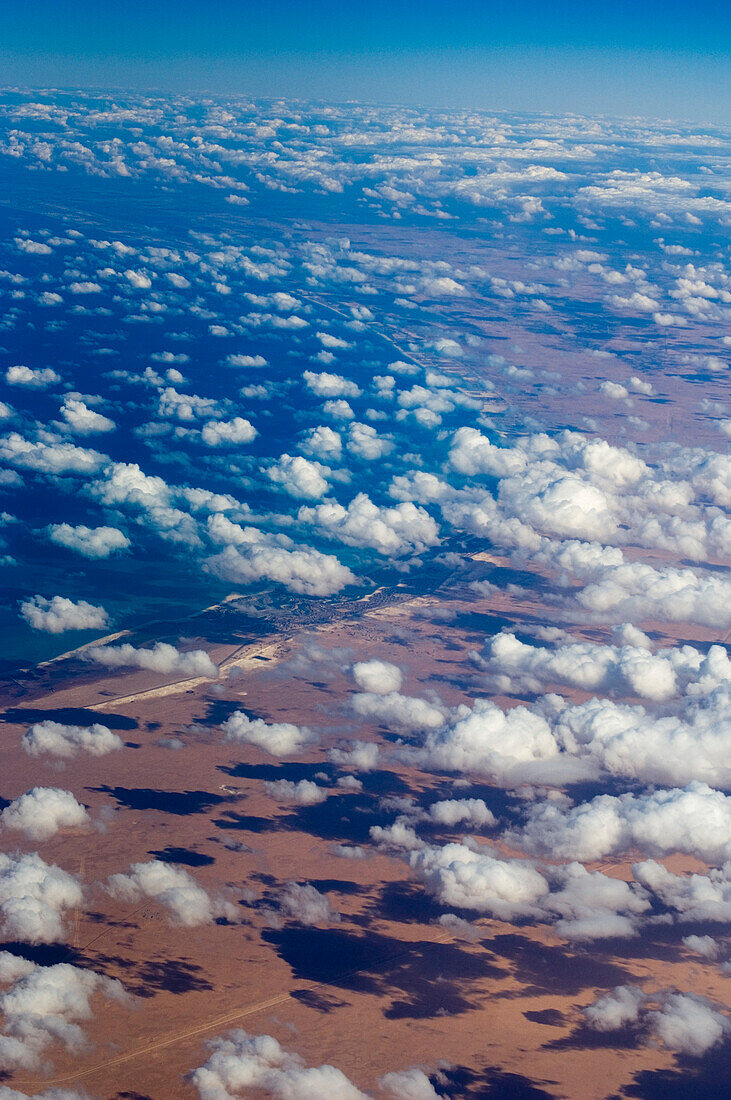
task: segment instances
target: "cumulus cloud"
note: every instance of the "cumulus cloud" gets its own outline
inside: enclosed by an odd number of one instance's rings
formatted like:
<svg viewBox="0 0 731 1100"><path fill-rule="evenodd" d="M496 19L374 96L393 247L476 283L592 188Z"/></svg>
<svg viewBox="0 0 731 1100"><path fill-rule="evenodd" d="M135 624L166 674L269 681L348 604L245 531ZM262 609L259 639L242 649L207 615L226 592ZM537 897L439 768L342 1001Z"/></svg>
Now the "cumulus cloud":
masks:
<svg viewBox="0 0 731 1100"><path fill-rule="evenodd" d="M444 726L446 714L445 708L417 697L405 696L394 690L385 694L368 692L356 693L351 697L351 706L358 715L394 729L404 731L419 731L435 729Z"/></svg>
<svg viewBox="0 0 731 1100"><path fill-rule="evenodd" d="M720 944L712 937L708 935L704 936L690 935L683 938L683 943L688 949L697 953L706 959L713 960L717 958L720 952Z"/></svg>
<svg viewBox="0 0 731 1100"><path fill-rule="evenodd" d="M13 432L0 440L0 457L12 465L50 475L73 474L88 476L94 474L108 461L105 455L91 449L79 447L69 442L37 440L33 441L24 438L19 433Z"/></svg>
<svg viewBox="0 0 731 1100"><path fill-rule="evenodd" d="M342 439L339 433L327 426L321 425L313 428L308 431L301 445L301 449L307 454L312 455L326 462L338 462L342 456Z"/></svg>
<svg viewBox="0 0 731 1100"><path fill-rule="evenodd" d="M116 425L114 421L90 408L84 401L79 398L69 395L64 400L61 410L61 415L68 429L80 435L85 435L110 432L116 429Z"/></svg>
<svg viewBox="0 0 731 1100"><path fill-rule="evenodd" d="M0 1011L3 1021L0 1037L0 1065L7 1070L37 1071L42 1067L48 1047L58 1040L72 1053L78 1052L87 1043L80 1024L92 1018L92 999L101 994L106 998L124 1002L128 999L121 983L90 970L63 963L50 966L40 966L5 952L0 952L0 983L10 986L0 994ZM81 1094L63 1089L53 1089L39 1094L34 1093L34 1100L81 1100ZM25 1094L5 1086L0 1086L0 1100L22 1100Z"/></svg>
<svg viewBox="0 0 731 1100"><path fill-rule="evenodd" d="M341 1071L330 1065L307 1067L299 1056L285 1051L275 1039L268 1035L253 1036L242 1030L235 1030L226 1037L217 1038L207 1043L212 1052L204 1065L194 1070L189 1079L202 1100L223 1100L243 1094L244 1089L255 1088L277 1100L367 1100L367 1096L352 1084Z"/></svg>
<svg viewBox="0 0 731 1100"><path fill-rule="evenodd" d="M493 814L482 799L471 798L467 799L457 799L443 800L432 803L428 810L428 817L433 822L451 827L457 824L464 823L470 826L482 827L496 825L496 820Z"/></svg>
<svg viewBox="0 0 731 1100"><path fill-rule="evenodd" d="M402 684L402 672L396 665L376 659L355 663L352 669L353 677L357 685L362 691L375 694L386 694L399 691Z"/></svg>
<svg viewBox="0 0 731 1100"><path fill-rule="evenodd" d="M390 826L372 826L369 831L370 838L382 849L387 851L392 850L399 852L417 851L426 847L425 843L417 835L410 818L404 815L400 815Z"/></svg>
<svg viewBox="0 0 731 1100"><path fill-rule="evenodd" d="M68 289L69 293L82 296L100 293L102 289L101 285L97 282L90 280L83 280L81 281L74 281L69 284Z"/></svg>
<svg viewBox="0 0 731 1100"><path fill-rule="evenodd" d="M428 891L441 903L450 907L473 910L507 921L525 918L553 925L559 935L578 942L611 937L629 937L637 934L640 919L650 905L642 888L596 872L588 872L579 862L540 870L529 860L501 858L485 846L450 844L440 847L422 845L415 850L409 843L408 862Z"/></svg>
<svg viewBox="0 0 731 1100"><path fill-rule="evenodd" d="M327 896L308 883L302 884L289 881L278 893L276 901L276 911L281 918L291 920L299 924L310 926L339 922L339 914L333 909Z"/></svg>
<svg viewBox="0 0 731 1100"><path fill-rule="evenodd" d="M705 784L694 782L684 789L659 790L638 795L627 793L620 796L601 795L588 802L566 810L556 802L544 802L530 807L526 824L521 829L508 832L506 839L533 853L584 861L590 861L635 848L654 856L679 851L713 863L731 857L731 798Z"/></svg>
<svg viewBox="0 0 731 1100"><path fill-rule="evenodd" d="M328 483L323 475L326 468L301 456L292 456L284 453L275 464L268 469L267 474L274 483L280 485L288 494L297 498L314 499L322 497L327 490Z"/></svg>
<svg viewBox="0 0 731 1100"><path fill-rule="evenodd" d="M131 864L129 873L110 875L107 888L113 896L126 902L138 901L143 898L149 898L168 910L173 923L189 927L210 923L219 918L235 920L238 914L237 906L223 897L213 897L182 867L156 860Z"/></svg>
<svg viewBox="0 0 731 1100"><path fill-rule="evenodd" d="M348 748L333 748L328 750L327 757L330 762L355 771L367 772L375 770L378 766L380 761L380 752L379 747L376 743L357 740L352 742Z"/></svg>
<svg viewBox="0 0 731 1100"><path fill-rule="evenodd" d="M319 397L329 398L342 397L359 397L362 391L355 383L339 375L325 372L317 373L308 370L303 372L303 379L310 390Z"/></svg>
<svg viewBox="0 0 731 1100"><path fill-rule="evenodd" d="M722 1041L731 1031L730 1018L706 997L670 990L659 990L647 993L635 986L619 986L600 997L582 1011L588 1026L597 1031L606 1032L631 1027L649 1043L658 1040L671 1051L698 1058Z"/></svg>
<svg viewBox="0 0 731 1100"><path fill-rule="evenodd" d="M682 921L712 921L723 923L731 922L731 862L726 862L722 867L711 869L707 875L697 874L677 875L652 859L632 865L632 871L636 880L652 894L657 902Z"/></svg>
<svg viewBox="0 0 731 1100"><path fill-rule="evenodd" d="M107 727L98 723L85 727L67 725L50 720L45 720L31 726L22 736L21 745L24 751L30 755L36 757L46 754L64 759L71 758L81 751L97 757L125 747L122 740Z"/></svg>
<svg viewBox="0 0 731 1100"><path fill-rule="evenodd" d="M345 349L351 346L348 342L341 338L333 336L333 335L326 332L318 331L316 335L324 347L330 349Z"/></svg>
<svg viewBox="0 0 731 1100"><path fill-rule="evenodd" d="M364 493L359 493L346 508L331 499L317 506L300 508L298 518L300 522L315 526L320 534L355 547L371 548L384 555L399 555L409 552L419 553L439 542L438 525L425 509L408 501L392 507L379 507Z"/></svg>
<svg viewBox="0 0 731 1100"><path fill-rule="evenodd" d="M167 674L176 674L193 677L198 676L216 678L219 671L205 650L180 651L169 643L157 642L150 648L137 648L128 643L117 646L109 645L92 647L87 650L85 656L92 661L109 668L138 668Z"/></svg>
<svg viewBox="0 0 731 1100"><path fill-rule="evenodd" d="M508 921L535 915L539 904L549 892L549 883L529 861L500 859L485 851L476 851L461 844L451 844L438 848L426 846L410 855L409 861L412 868L430 892L442 903L452 907L490 913L499 919Z"/></svg>
<svg viewBox="0 0 731 1100"><path fill-rule="evenodd" d="M6 382L10 385L33 389L44 389L61 381L61 377L51 368L39 368L33 369L23 365L16 365L7 369L5 376Z"/></svg>
<svg viewBox="0 0 731 1100"><path fill-rule="evenodd" d="M150 277L145 272L132 269L129 269L124 272L124 276L131 286L135 289L149 289L152 284Z"/></svg>
<svg viewBox="0 0 731 1100"><path fill-rule="evenodd" d="M71 630L96 630L104 628L108 625L108 616L103 607L94 605L83 600L75 602L65 597L55 596L50 599L37 595L22 602L20 609L22 616L32 629L55 634Z"/></svg>
<svg viewBox="0 0 731 1100"><path fill-rule="evenodd" d="M20 831L31 839L39 841L45 840L65 828L78 828L89 824L90 818L84 806L79 803L70 791L57 788L36 787L12 801L0 813L0 822L5 829Z"/></svg>
<svg viewBox="0 0 731 1100"><path fill-rule="evenodd" d="M207 446L216 447L227 445L236 445L250 443L258 434L251 422L241 417L236 417L230 421L209 421L201 428L201 438Z"/></svg>
<svg viewBox="0 0 731 1100"><path fill-rule="evenodd" d="M225 362L228 366L235 367L247 367L260 368L268 365L268 361L261 355L233 354L229 354L226 358Z"/></svg>
<svg viewBox="0 0 731 1100"><path fill-rule="evenodd" d="M0 928L7 939L39 943L48 943L64 939L63 915L66 910L80 907L84 898L78 880L55 865L47 865L37 853L11 856L0 853Z"/></svg>
<svg viewBox="0 0 731 1100"><path fill-rule="evenodd" d="M690 697L675 714L656 716L640 706L631 706L596 697L580 704L571 704L555 694L542 697L532 709L520 705L505 712L488 700L476 699L472 708L459 707L453 720L426 734L422 746L410 753L419 764L437 770L491 776L507 782L561 783L605 774L619 775L649 783L689 783L694 780L726 786L731 777L728 761L729 737L729 688L721 685L698 699Z"/></svg>
<svg viewBox="0 0 731 1100"><path fill-rule="evenodd" d="M455 721L446 725L444 717L426 737L422 747L414 752L420 765L443 771L491 776L506 780L514 773L521 774L521 768L529 771L539 761L540 773L548 777L552 771L552 765L558 762L559 746L546 719L524 707L517 707L505 712L487 700L478 699L471 710L466 708L460 710Z"/></svg>
<svg viewBox="0 0 731 1100"><path fill-rule="evenodd" d="M30 238L15 238L15 243L18 250L28 254L48 255L52 254L53 250L48 244L38 241L34 241Z"/></svg>
<svg viewBox="0 0 731 1100"><path fill-rule="evenodd" d="M288 590L309 596L326 596L334 594L349 585L358 583L356 576L334 556L325 554L308 546L291 549L265 541L258 545L252 545L243 549L229 545L218 555L208 559L206 569L225 580L240 584L251 583L263 578L281 584Z"/></svg>
<svg viewBox="0 0 731 1100"><path fill-rule="evenodd" d="M380 1078L379 1083L380 1087L391 1100L440 1100L441 1094L437 1093L425 1073L417 1067L389 1073Z"/></svg>
<svg viewBox="0 0 731 1100"><path fill-rule="evenodd" d="M116 528L103 526L95 528L90 528L84 525L72 526L66 523L50 525L48 531L51 541L76 552L87 558L96 560L105 559L117 552L129 548L131 542L124 533Z"/></svg>
<svg viewBox="0 0 731 1100"><path fill-rule="evenodd" d="M325 800L327 796L327 791L316 783L309 780L303 779L296 782L284 779L265 782L264 787L267 794L276 801L293 803L297 805L315 805Z"/></svg>
<svg viewBox="0 0 731 1100"><path fill-rule="evenodd" d="M342 420L353 420L355 415L351 406L345 399L331 399L326 401L323 406L323 412L335 419Z"/></svg>
<svg viewBox="0 0 731 1100"><path fill-rule="evenodd" d="M317 741L317 736L309 729L285 722L275 723L267 723L261 719L251 719L242 711L235 711L222 725L224 739L254 745L276 757L283 757L300 754Z"/></svg>
<svg viewBox="0 0 731 1100"><path fill-rule="evenodd" d="M645 618L698 621L710 625L723 625L729 616L717 606L728 602L729 584L725 578L670 566L659 568L640 561L629 561L619 552L600 561L590 544L657 548L699 561L725 559L730 537L727 518L715 507L723 498L725 459L704 452L702 457L682 447L683 457L673 455L651 467L630 450L569 431L551 439L542 433L518 439L510 446L498 447L474 428L462 427L452 436L450 467L471 479L466 488L446 490L441 505L445 518L455 526L487 537L498 546L524 553L584 580L587 587L576 596L584 608L617 621ZM496 494L479 485L483 477L498 478ZM713 483L713 496L703 484ZM563 539L579 545L564 546Z"/></svg>
<svg viewBox="0 0 731 1100"><path fill-rule="evenodd" d="M369 461L377 461L389 454L394 449L394 443L391 437L379 435L373 427L369 425L354 422L349 425L348 449L351 453Z"/></svg>
<svg viewBox="0 0 731 1100"><path fill-rule="evenodd" d="M639 621L646 620L688 622L724 629L731 627L731 583L722 575L702 574L690 569L681 569L670 566L659 568L637 561L622 561L614 565L609 565L575 596L582 607L604 622Z"/></svg>
<svg viewBox="0 0 731 1100"><path fill-rule="evenodd" d="M478 665L489 673L491 686L498 692L528 691L538 692L548 684L561 683L588 691L624 696L635 696L661 702L684 692L699 694L731 679L731 664L724 646L712 646L706 654L691 646L679 646L650 653L644 645L609 646L588 642L576 642L541 648L525 644L510 633L500 633L489 641L482 655L476 658Z"/></svg>
<svg viewBox="0 0 731 1100"><path fill-rule="evenodd" d="M205 398L195 394L181 394L172 387L165 387L159 395L158 410L160 417L177 419L184 422L188 422L203 418L220 416L220 410L216 400L209 398Z"/></svg>

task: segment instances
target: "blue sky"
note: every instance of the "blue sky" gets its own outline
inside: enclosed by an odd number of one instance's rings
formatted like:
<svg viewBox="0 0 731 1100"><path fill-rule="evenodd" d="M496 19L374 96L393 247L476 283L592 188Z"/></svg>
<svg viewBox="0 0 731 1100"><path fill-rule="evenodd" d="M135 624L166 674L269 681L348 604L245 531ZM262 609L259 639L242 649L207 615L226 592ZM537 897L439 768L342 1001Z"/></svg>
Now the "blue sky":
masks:
<svg viewBox="0 0 731 1100"><path fill-rule="evenodd" d="M118 86L344 99L465 107L665 115L717 122L730 121L731 18L726 3L704 0L694 3L616 0L610 5L563 0L550 4L542 0L457 0L450 4L428 0L375 0L351 4L326 0L172 0L113 2L105 0L28 0L5 8L1 47L2 83Z"/></svg>

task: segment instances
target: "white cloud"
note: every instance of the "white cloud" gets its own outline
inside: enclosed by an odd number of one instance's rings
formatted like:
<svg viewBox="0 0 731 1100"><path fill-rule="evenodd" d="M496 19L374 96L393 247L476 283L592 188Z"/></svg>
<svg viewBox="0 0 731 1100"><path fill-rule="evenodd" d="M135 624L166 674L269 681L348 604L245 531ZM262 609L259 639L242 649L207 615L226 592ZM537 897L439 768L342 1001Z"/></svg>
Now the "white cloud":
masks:
<svg viewBox="0 0 731 1100"><path fill-rule="evenodd" d="M210 923L220 916L233 921L237 918L238 910L235 904L220 897L212 897L182 867L156 860L132 864L128 874L116 874L109 877L108 890L113 896L126 902L137 901L143 898L150 898L168 910L173 923L189 927Z"/></svg>
<svg viewBox="0 0 731 1100"><path fill-rule="evenodd" d="M437 1093L426 1075L421 1069L415 1067L406 1070L389 1073L380 1078L379 1083L380 1087L391 1100L440 1100L441 1094Z"/></svg>
<svg viewBox="0 0 731 1100"><path fill-rule="evenodd" d="M268 1035L252 1036L241 1029L229 1033L228 1037L213 1039L208 1045L212 1052L205 1064L193 1071L189 1078L201 1100L230 1100L245 1089L256 1088L275 1100L367 1100L366 1094L355 1087L341 1071L330 1065L308 1068L299 1056L285 1051L275 1039Z"/></svg>
<svg viewBox="0 0 731 1100"><path fill-rule="evenodd" d="M317 373L307 370L303 374L303 379L310 390L318 396L326 398L347 397L357 397L361 395L361 389L353 382L339 375L325 372Z"/></svg>
<svg viewBox="0 0 731 1100"><path fill-rule="evenodd" d="M124 276L134 289L148 289L152 286L152 282L149 276L144 271L137 271L129 269L124 272Z"/></svg>
<svg viewBox="0 0 731 1100"><path fill-rule="evenodd" d="M353 665L352 671L354 679L358 687L363 691L375 694L386 694L399 691L402 684L402 672L396 665L376 659L363 662L358 662Z"/></svg>
<svg viewBox="0 0 731 1100"><path fill-rule="evenodd" d="M87 752L93 756L101 756L124 747L122 740L107 727L97 723L84 727L63 724L49 720L44 720L31 726L21 737L21 746L25 752L36 757L46 754L62 758L72 758L78 751Z"/></svg>
<svg viewBox="0 0 731 1100"><path fill-rule="evenodd" d="M166 674L177 674L194 677L198 676L216 678L219 670L204 650L180 651L168 643L156 642L151 649L133 647L129 642L118 646L109 645L92 647L86 651L86 656L91 660L106 667L115 668L131 667L149 670Z"/></svg>
<svg viewBox="0 0 731 1100"><path fill-rule="evenodd" d="M427 813L430 820L436 823L451 826L464 822L470 826L482 827L496 824L496 819L482 799L468 798L470 799L454 799L438 801L431 804Z"/></svg>
<svg viewBox="0 0 731 1100"><path fill-rule="evenodd" d="M250 583L264 578L281 584L289 590L310 596L325 596L337 593L347 586L358 583L355 575L334 556L324 554L308 546L290 549L266 541L259 545L251 545L242 550L232 545L227 546L219 555L208 559L206 566L208 570L223 579L237 584Z"/></svg>
<svg viewBox="0 0 731 1100"><path fill-rule="evenodd" d="M7 384L32 389L44 389L61 381L61 377L52 368L44 368L32 369L23 365L16 365L7 369L5 376Z"/></svg>
<svg viewBox="0 0 731 1100"><path fill-rule="evenodd" d="M66 523L51 525L48 530L51 541L76 552L87 558L97 560L106 559L116 552L129 548L130 540L117 528L103 526L96 528L90 528L84 525L72 526Z"/></svg>
<svg viewBox="0 0 731 1100"><path fill-rule="evenodd" d="M296 782L284 779L264 783L264 788L268 796L277 801L293 803L297 805L313 805L323 802L327 797L327 791L316 783L309 780L303 779Z"/></svg>
<svg viewBox="0 0 731 1100"><path fill-rule="evenodd" d="M102 289L101 285L97 282L89 280L71 282L68 287L69 293L82 296L100 293Z"/></svg>
<svg viewBox="0 0 731 1100"><path fill-rule="evenodd" d="M394 447L394 443L391 437L379 435L372 426L355 422L349 425L348 449L351 453L369 461L376 461L391 453Z"/></svg>
<svg viewBox="0 0 731 1100"><path fill-rule="evenodd" d="M521 706L505 712L487 700L477 699L471 710L464 708L451 724L445 724L445 719L426 736L423 747L414 754L421 765L440 770L497 777L506 781L513 773L521 774L521 768L540 765L539 773L548 776L559 755L559 747L545 718Z"/></svg>
<svg viewBox="0 0 731 1100"><path fill-rule="evenodd" d="M348 342L341 338L332 335L326 332L318 331L316 334L318 338L324 347L330 349L346 349L352 346Z"/></svg>
<svg viewBox="0 0 731 1100"><path fill-rule="evenodd" d="M312 499L321 498L328 489L328 483L322 475L327 469L301 456L292 456L288 454L283 454L274 465L269 468L267 472L268 477L275 483L280 485L288 494L297 498Z"/></svg>
<svg viewBox="0 0 731 1100"><path fill-rule="evenodd" d="M18 250L27 254L50 255L54 250L47 244L42 242L38 242L25 238L15 238L15 243Z"/></svg>
<svg viewBox="0 0 731 1100"><path fill-rule="evenodd" d="M89 408L83 400L67 395L61 409L61 414L70 430L81 435L110 432L116 429L115 421Z"/></svg>
<svg viewBox="0 0 731 1100"><path fill-rule="evenodd" d="M350 420L354 419L354 413L352 408L348 402L343 399L333 399L325 402L323 406L323 412L328 415L340 420Z"/></svg>
<svg viewBox="0 0 731 1100"><path fill-rule="evenodd" d="M160 417L171 418L186 422L209 417L215 417L220 415L218 404L213 398L205 398L195 394L181 394L172 387L165 387L159 395L158 410Z"/></svg>
<svg viewBox="0 0 731 1100"><path fill-rule="evenodd" d="M318 739L309 729L285 722L279 723L267 723L261 719L251 719L243 711L235 711L222 725L225 740L252 744L274 756L283 757L302 754Z"/></svg>
<svg viewBox="0 0 731 1100"><path fill-rule="evenodd" d="M339 461L342 455L342 440L340 434L327 426L318 426L309 430L300 447L306 454L310 454L327 462Z"/></svg>
<svg viewBox="0 0 731 1100"><path fill-rule="evenodd" d="M397 555L413 551L418 553L439 542L438 526L426 510L410 502L406 502L392 507L380 507L373 503L365 493L359 493L346 508L331 499L317 506L300 508L298 515L300 522L314 525L326 537L335 538L347 545L374 549L385 555Z"/></svg>
<svg viewBox="0 0 731 1100"><path fill-rule="evenodd" d="M77 880L55 865L47 865L37 853L11 856L0 853L0 928L7 939L37 943L63 940L65 936L63 922L64 911L80 907L83 901L82 889Z"/></svg>
<svg viewBox="0 0 731 1100"><path fill-rule="evenodd" d="M605 396L613 400L625 400L629 398L629 393L627 388L623 385L609 380L604 380L598 387L599 391Z"/></svg>
<svg viewBox="0 0 731 1100"><path fill-rule="evenodd" d="M724 647L712 646L706 655L689 645L660 650L653 654L643 645L610 646L587 642L571 642L552 648L538 648L523 643L510 633L501 633L489 641L482 655L475 657L479 666L490 674L489 685L497 692L539 691L548 684L561 683L588 691L624 696L635 696L661 702L683 693L701 694L731 679L731 665Z"/></svg>
<svg viewBox="0 0 731 1100"><path fill-rule="evenodd" d="M645 992L635 986L618 986L582 1010L587 1023L593 1029L604 1032L617 1030L628 1026L636 1028L652 1046L658 1038L668 1050L695 1057L700 1057L723 1040L731 1030L731 1024L727 1015L706 998L692 993L664 990Z"/></svg>
<svg viewBox="0 0 731 1100"><path fill-rule="evenodd" d="M87 476L96 473L108 460L105 455L87 448L82 448L68 442L29 441L16 433L11 433L0 441L0 456L12 465L52 475L71 473Z"/></svg>
<svg viewBox="0 0 731 1100"><path fill-rule="evenodd" d="M340 915L332 908L328 898L309 883L301 884L294 882L288 882L279 892L277 898L277 912L283 918L292 920L300 924L310 926L322 924L337 923Z"/></svg>
<svg viewBox="0 0 731 1100"><path fill-rule="evenodd" d="M731 857L731 798L701 783L692 783L687 788L654 791L636 795L628 793L619 796L601 795L586 803L567 809L554 802L544 802L530 807L526 824L520 829L511 831L506 835L509 843L517 843L526 850L560 859L575 859L585 862L635 849L651 855L663 855L679 851L713 863Z"/></svg>
<svg viewBox="0 0 731 1100"><path fill-rule="evenodd" d="M663 865L653 860L646 860L632 865L632 871L636 881L652 893L659 902L683 921L714 921L726 924L731 922L731 861L721 867L711 869L707 875L693 873L685 875L674 874Z"/></svg>
<svg viewBox="0 0 731 1100"><path fill-rule="evenodd" d="M328 750L327 757L330 762L355 771L368 772L374 770L379 766L380 760L379 746L375 743L356 740L350 744L350 748L333 748Z"/></svg>
<svg viewBox="0 0 731 1100"><path fill-rule="evenodd" d="M245 444L251 442L258 434L253 425L246 418L236 417L230 421L210 421L201 428L201 438L206 445L213 447L228 445Z"/></svg>
<svg viewBox="0 0 731 1100"><path fill-rule="evenodd" d="M3 1021L0 1037L0 1066L7 1070L36 1071L47 1067L46 1056L47 1048L55 1041L61 1041L68 1050L75 1053L87 1043L80 1024L92 1018L92 998L100 994L109 999L125 1002L127 998L121 983L90 970L63 963L46 967L37 965L5 952L0 952L0 983L11 986L0 995L0 1011ZM33 1095L33 1100L83 1100L81 1094L69 1090L53 1088ZM0 1084L0 1100L23 1100L25 1094Z"/></svg>
<svg viewBox="0 0 731 1100"><path fill-rule="evenodd" d="M548 882L530 862L521 860L504 860L493 856L487 850L478 852L461 844L449 844L440 848L426 847L411 853L409 860L411 866L430 892L442 903L452 907L490 913L499 919L509 921L522 917L535 915L537 908L549 892Z"/></svg>
<svg viewBox="0 0 731 1100"><path fill-rule="evenodd" d="M351 698L351 707L360 716L397 730L408 731L432 730L443 726L446 719L446 711L444 707L436 705L418 697L405 696L393 690L385 694L367 692L354 694Z"/></svg>
<svg viewBox="0 0 731 1100"><path fill-rule="evenodd" d="M472 708L460 707L452 721L427 733L420 748L401 752L427 768L493 777L507 783L531 782L559 784L604 773L638 779L646 783L689 783L694 780L725 786L731 779L729 763L729 690L721 685L698 699L687 699L676 714L655 716L640 706L630 706L596 698L574 705L555 695L543 696L532 710L520 705L504 712L489 700L477 699Z"/></svg>
<svg viewBox="0 0 731 1100"><path fill-rule="evenodd" d="M517 918L529 918L536 922L552 924L561 937L579 942L610 937L629 937L637 934L641 917L650 907L645 892L639 886L595 872L588 872L579 862L540 870L528 860L502 858L487 846L468 843L432 847L419 842L417 847L406 834L404 857L432 895L442 904L492 915L500 920L513 921ZM392 843L399 844L398 836L393 836Z"/></svg>
<svg viewBox="0 0 731 1100"><path fill-rule="evenodd" d="M75 602L67 598L55 596L50 599L37 595L21 603L21 615L33 629L55 634L71 630L96 630L108 626L108 616L103 607L93 605L83 600Z"/></svg>
<svg viewBox="0 0 731 1100"><path fill-rule="evenodd" d="M250 367L257 368L267 366L268 362L262 355L231 354L226 357L225 363L229 366L234 367Z"/></svg>
<svg viewBox="0 0 731 1100"><path fill-rule="evenodd" d="M12 801L0 812L0 822L5 829L20 831L32 840L43 841L54 835L61 829L82 827L89 824L90 819L85 807L78 802L70 791L57 788L36 787Z"/></svg>

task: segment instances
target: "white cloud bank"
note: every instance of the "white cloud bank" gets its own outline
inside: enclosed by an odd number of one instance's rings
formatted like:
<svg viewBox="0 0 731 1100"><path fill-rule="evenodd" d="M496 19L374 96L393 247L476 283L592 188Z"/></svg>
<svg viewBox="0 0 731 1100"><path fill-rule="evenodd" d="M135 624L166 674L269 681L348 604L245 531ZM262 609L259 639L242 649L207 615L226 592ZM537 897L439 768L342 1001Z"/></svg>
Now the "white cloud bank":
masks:
<svg viewBox="0 0 731 1100"><path fill-rule="evenodd" d="M90 818L84 806L79 803L70 791L57 788L36 787L12 801L0 813L0 823L3 828L22 832L30 839L40 841L46 840L62 829L83 827L90 823Z"/></svg>
<svg viewBox="0 0 731 1100"><path fill-rule="evenodd" d="M21 603L21 615L32 629L55 634L71 630L94 630L106 628L109 621L107 613L103 607L93 605L83 600L76 602L61 596L55 596L50 599L37 595Z"/></svg>
<svg viewBox="0 0 731 1100"><path fill-rule="evenodd" d="M37 853L11 856L0 853L0 928L7 939L37 943L49 943L64 939L63 915L66 910L79 907L83 900L82 890L76 878L54 865L47 865Z"/></svg>
<svg viewBox="0 0 731 1100"><path fill-rule="evenodd" d="M137 648L128 643L117 646L110 645L90 647L85 654L91 661L109 668L138 668L166 674L179 674L183 676L216 678L218 674L217 668L207 653L203 650L180 651L168 643L158 642L151 648Z"/></svg>
<svg viewBox="0 0 731 1100"><path fill-rule="evenodd" d="M211 923L217 918L237 919L239 911L234 903L222 897L213 897L183 868L156 860L132 864L128 874L115 874L109 878L108 890L115 897L129 902L149 898L167 909L172 923L188 927Z"/></svg>

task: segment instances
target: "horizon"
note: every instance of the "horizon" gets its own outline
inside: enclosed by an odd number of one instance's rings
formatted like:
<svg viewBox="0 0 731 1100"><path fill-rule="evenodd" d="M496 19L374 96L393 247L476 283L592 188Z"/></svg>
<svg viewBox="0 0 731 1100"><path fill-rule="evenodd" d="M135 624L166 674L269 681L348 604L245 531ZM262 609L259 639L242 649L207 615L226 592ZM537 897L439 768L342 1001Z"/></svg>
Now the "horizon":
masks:
<svg viewBox="0 0 731 1100"><path fill-rule="evenodd" d="M378 0L362 9L344 11L332 0L313 3L216 0L204 10L191 0L175 4L165 0L152 10L136 1L119 11L111 5L77 0L72 16L45 0L31 0L22 13L7 12L0 53L3 86L78 88L188 94L240 94L255 97L402 105L436 109L521 111L535 109L536 98L547 113L664 118L720 125L731 123L731 19L720 3L704 0L689 13L683 4L648 2L638 10L626 0L606 12L593 10L575 0L562 0L549 11L537 0L519 0L511 5L460 0L446 12L433 0L416 5L405 0L387 5Z"/></svg>

